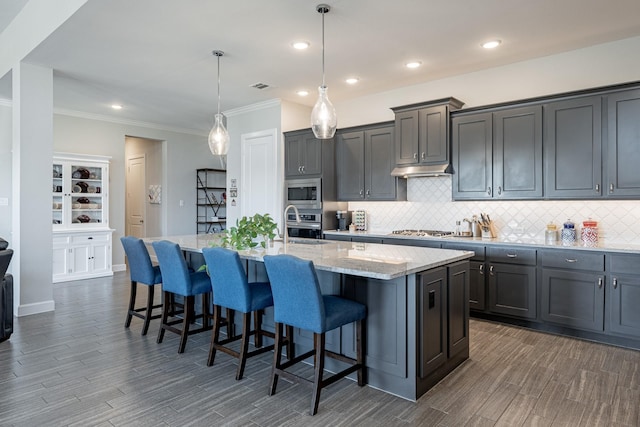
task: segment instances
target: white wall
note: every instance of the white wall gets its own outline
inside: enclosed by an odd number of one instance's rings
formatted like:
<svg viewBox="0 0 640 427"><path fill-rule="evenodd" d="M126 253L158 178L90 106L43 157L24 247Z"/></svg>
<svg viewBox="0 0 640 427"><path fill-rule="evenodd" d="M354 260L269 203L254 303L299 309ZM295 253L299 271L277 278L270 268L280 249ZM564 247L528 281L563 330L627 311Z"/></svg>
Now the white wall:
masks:
<svg viewBox="0 0 640 427"><path fill-rule="evenodd" d="M0 205L0 236L11 243L11 207L12 175L12 110L11 106L0 104L0 198L8 199L9 204L5 206Z"/></svg>
<svg viewBox="0 0 640 427"><path fill-rule="evenodd" d="M238 187L241 187L241 135L271 129L276 129L279 158L283 157L283 144L281 130L281 104L279 100L269 102L255 105L232 111L225 111L230 137L230 146L227 158L227 188L229 188L232 179L236 180ZM236 221L240 216L242 199L251 195L239 193L236 202L236 206L232 206L232 199L228 196L227 213L227 227L234 226ZM279 165L274 165L278 170L279 177L283 177L282 160ZM282 193L282 188L274 190L274 197L278 197L278 192Z"/></svg>
<svg viewBox="0 0 640 427"><path fill-rule="evenodd" d="M640 80L640 54L640 37L623 40L504 66L452 77L345 101L334 101L338 116L340 128L363 124L392 120L394 116L390 108L403 105L453 96L464 102L466 108L607 85Z"/></svg>

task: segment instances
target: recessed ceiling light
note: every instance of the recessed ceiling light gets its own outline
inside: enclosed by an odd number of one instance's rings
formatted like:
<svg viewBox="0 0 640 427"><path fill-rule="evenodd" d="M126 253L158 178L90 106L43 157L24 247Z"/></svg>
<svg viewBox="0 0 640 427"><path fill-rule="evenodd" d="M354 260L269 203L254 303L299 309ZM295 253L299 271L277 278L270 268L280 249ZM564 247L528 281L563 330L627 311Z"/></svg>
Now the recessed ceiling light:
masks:
<svg viewBox="0 0 640 427"><path fill-rule="evenodd" d="M297 93L297 95L302 96L306 96L310 93L308 91L304 90L299 90L295 93Z"/></svg>
<svg viewBox="0 0 640 427"><path fill-rule="evenodd" d="M408 62L404 65L408 68L412 69L417 68L421 66L422 62L418 61L410 61L412 62Z"/></svg>
<svg viewBox="0 0 640 427"><path fill-rule="evenodd" d="M497 47L501 44L501 40L490 40L492 41L488 41L481 44L482 47L486 49L493 49Z"/></svg>
<svg viewBox="0 0 640 427"><path fill-rule="evenodd" d="M350 77L345 80L346 82L347 83L351 85L355 84L359 82L359 78L355 77Z"/></svg>
<svg viewBox="0 0 640 427"><path fill-rule="evenodd" d="M292 45L295 49L299 50L303 50L308 48L310 47L310 43L305 41L296 41L298 42L293 42Z"/></svg>
<svg viewBox="0 0 640 427"><path fill-rule="evenodd" d="M121 110L123 108L122 105L118 104L113 104L111 105L112 109L117 110Z"/></svg>

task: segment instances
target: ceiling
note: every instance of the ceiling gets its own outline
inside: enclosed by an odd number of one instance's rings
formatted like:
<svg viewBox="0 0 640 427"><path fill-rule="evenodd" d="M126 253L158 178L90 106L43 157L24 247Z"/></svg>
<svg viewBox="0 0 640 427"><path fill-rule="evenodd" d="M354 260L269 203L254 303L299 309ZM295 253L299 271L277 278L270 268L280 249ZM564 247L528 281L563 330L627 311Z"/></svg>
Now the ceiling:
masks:
<svg viewBox="0 0 640 427"><path fill-rule="evenodd" d="M212 124L216 106L217 62L211 51L218 48L226 53L221 60L221 107L226 111L276 98L311 106L315 101L318 86L321 82L321 15L315 11L318 1L300 0L185 0L90 0L25 58L26 62L47 66L54 69L54 108L160 124L164 126L206 133ZM325 16L326 78L330 98L336 103L347 99L561 52L640 35L640 2L636 0L616 0L614 4L600 0L400 0L393 2L377 0L328 0L332 10ZM0 1L0 31L8 24L28 0ZM491 51L480 48L480 43L490 39L502 39L501 47ZM0 97L11 98L10 78L0 80ZM312 44L306 51L296 51L290 45L295 40L306 40ZM410 60L422 61L420 69L408 70L403 64ZM359 84L349 86L343 80L351 75L360 78ZM306 88L311 94L303 99L295 93ZM260 82L270 86L266 89L254 89L252 85ZM125 108L117 112L109 107L118 102Z"/></svg>

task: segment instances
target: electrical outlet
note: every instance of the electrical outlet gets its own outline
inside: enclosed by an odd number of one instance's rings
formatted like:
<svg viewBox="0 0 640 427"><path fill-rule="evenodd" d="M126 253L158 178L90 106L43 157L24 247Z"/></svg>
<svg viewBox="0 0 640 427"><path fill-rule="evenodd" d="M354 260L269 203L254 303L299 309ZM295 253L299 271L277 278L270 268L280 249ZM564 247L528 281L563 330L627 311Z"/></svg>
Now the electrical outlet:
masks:
<svg viewBox="0 0 640 427"><path fill-rule="evenodd" d="M184 207L184 200L180 200L179 202L179 206L182 207Z"/></svg>

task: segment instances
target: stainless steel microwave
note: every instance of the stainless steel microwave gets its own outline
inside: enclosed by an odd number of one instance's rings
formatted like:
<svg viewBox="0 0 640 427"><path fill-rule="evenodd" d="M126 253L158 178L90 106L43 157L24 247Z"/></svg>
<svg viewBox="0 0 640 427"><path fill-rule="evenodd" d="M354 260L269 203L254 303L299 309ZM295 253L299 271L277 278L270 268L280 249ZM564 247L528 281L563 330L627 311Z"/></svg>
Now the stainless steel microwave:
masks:
<svg viewBox="0 0 640 427"><path fill-rule="evenodd" d="M322 199L321 178L305 178L303 179L293 179L285 181L285 201L286 205L293 205L299 208L308 209L322 209Z"/></svg>

